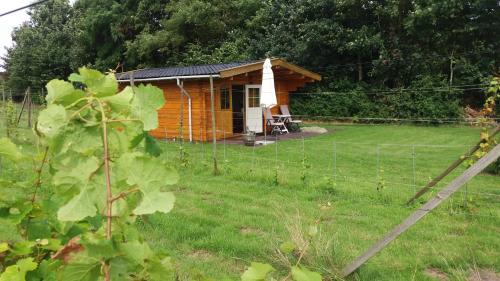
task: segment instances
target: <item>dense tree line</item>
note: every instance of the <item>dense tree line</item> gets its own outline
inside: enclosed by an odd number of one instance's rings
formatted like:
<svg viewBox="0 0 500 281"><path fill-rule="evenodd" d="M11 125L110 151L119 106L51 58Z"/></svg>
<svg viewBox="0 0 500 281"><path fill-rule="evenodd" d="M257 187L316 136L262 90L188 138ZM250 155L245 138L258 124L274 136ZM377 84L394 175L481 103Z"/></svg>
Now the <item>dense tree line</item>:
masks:
<svg viewBox="0 0 500 281"><path fill-rule="evenodd" d="M311 96L301 95L295 99L300 111L309 114L332 115L375 115L396 110L399 114L388 113L383 115L413 117L424 116L425 112L409 112L414 105L404 106L405 102L423 96L421 103L426 103L441 116L457 116L459 106L470 104L475 107L482 102L481 93L474 85L484 84L497 69L500 58L500 3L496 0L232 0L79 0L72 6L65 0L52 0L31 10L31 20L13 31L15 46L8 50L5 66L10 75L10 87L21 89L28 87L39 88L51 77L65 77L78 66L85 65L104 70L112 69L127 70L136 68L252 60L270 56L281 57L322 74L323 81L303 91L327 91L351 93L350 99L358 99L361 104L357 108L355 100L349 105L344 95ZM419 95L401 94L394 97L387 95L366 95L361 93L404 89L445 88L451 86L445 97L440 91L419 92ZM307 101L321 102L323 106L312 106ZM341 113L335 104L349 107ZM386 106L373 110L382 101Z"/></svg>

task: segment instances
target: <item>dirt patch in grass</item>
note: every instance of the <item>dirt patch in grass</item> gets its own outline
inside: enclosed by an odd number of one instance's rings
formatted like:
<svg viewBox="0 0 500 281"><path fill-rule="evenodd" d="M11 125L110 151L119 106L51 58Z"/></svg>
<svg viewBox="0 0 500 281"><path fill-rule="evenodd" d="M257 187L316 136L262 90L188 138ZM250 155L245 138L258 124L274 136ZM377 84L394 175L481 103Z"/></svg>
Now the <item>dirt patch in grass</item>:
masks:
<svg viewBox="0 0 500 281"><path fill-rule="evenodd" d="M220 205L224 203L224 201L220 199L216 198L215 198L210 194L202 194L201 197L202 201L208 202L215 205Z"/></svg>
<svg viewBox="0 0 500 281"><path fill-rule="evenodd" d="M437 280L444 281L448 281L449 279L447 275L447 274L436 268L434 268L430 267L432 268L427 268L424 273L428 276Z"/></svg>
<svg viewBox="0 0 500 281"><path fill-rule="evenodd" d="M467 280L470 281L500 281L500 274L499 274L487 269L478 269L480 270L476 270L472 271Z"/></svg>
<svg viewBox="0 0 500 281"><path fill-rule="evenodd" d="M187 189L187 187L185 186L177 186L176 185L175 190L177 193L185 192Z"/></svg>
<svg viewBox="0 0 500 281"><path fill-rule="evenodd" d="M188 257L203 260L208 260L214 257L214 255L210 252L206 250L200 249L202 250L195 250L187 254Z"/></svg>
<svg viewBox="0 0 500 281"><path fill-rule="evenodd" d="M246 235L253 234L258 235L262 235L264 232L261 230L256 228L248 227L241 227L240 229L240 233Z"/></svg>

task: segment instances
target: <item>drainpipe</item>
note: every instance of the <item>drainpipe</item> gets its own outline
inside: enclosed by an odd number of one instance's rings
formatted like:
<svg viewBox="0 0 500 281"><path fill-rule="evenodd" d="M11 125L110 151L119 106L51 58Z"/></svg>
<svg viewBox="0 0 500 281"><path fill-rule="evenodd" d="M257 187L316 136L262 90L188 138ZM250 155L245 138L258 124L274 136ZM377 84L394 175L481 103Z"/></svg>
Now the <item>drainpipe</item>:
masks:
<svg viewBox="0 0 500 281"><path fill-rule="evenodd" d="M183 87L183 81L182 81L178 78L176 78L177 82L177 86L178 86L181 92L181 94L185 95L188 99L188 114L189 132L189 139L191 143L192 141L192 102L191 97Z"/></svg>

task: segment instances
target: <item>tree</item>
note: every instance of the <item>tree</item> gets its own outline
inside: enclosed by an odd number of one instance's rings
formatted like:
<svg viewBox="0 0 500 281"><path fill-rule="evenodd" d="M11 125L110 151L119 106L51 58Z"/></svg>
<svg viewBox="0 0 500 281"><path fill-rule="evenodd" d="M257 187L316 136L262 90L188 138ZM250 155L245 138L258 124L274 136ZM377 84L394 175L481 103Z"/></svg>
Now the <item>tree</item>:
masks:
<svg viewBox="0 0 500 281"><path fill-rule="evenodd" d="M500 35L500 6L496 0L445 0L441 1L423 0L265 0L78 0L72 9L65 0L52 0L33 10L33 18L14 32L15 46L9 50L6 65L11 74L11 84L21 88L40 84L49 77L63 77L80 65L88 65L105 72L110 69L129 70L139 68L255 60L270 56L280 57L322 74L323 80L307 90L334 91L350 91L397 90L427 83L429 87L443 86L444 76L448 86L484 84L500 60L500 44L497 39ZM480 106L484 98L477 89L463 91L460 103Z"/></svg>
<svg viewBox="0 0 500 281"><path fill-rule="evenodd" d="M252 18L262 6L261 2L255 0L249 1L237 0L233 1L177 0L166 4L166 17L161 20L161 27L155 30L146 28L133 40L128 41L126 54L128 66L152 66L200 63L212 63L244 60L248 58L245 52L245 33L240 31L245 28L247 20Z"/></svg>
<svg viewBox="0 0 500 281"><path fill-rule="evenodd" d="M9 84L13 90L19 91L30 87L33 89L41 89L48 80L57 77L66 77L71 73L70 62L70 58L68 54L74 34L74 30L73 26L69 24L71 16L71 7L68 0L52 0L30 10L29 13L31 19L13 31L12 36L14 42L14 46L8 49L6 57L4 58L5 64L3 65L9 74Z"/></svg>

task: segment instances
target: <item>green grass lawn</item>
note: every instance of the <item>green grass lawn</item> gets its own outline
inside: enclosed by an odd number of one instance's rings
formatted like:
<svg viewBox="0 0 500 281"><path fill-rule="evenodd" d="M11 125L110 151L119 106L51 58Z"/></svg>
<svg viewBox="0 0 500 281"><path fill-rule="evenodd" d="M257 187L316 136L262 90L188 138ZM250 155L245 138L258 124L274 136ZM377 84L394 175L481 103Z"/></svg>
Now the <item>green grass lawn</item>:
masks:
<svg viewBox="0 0 500 281"><path fill-rule="evenodd" d="M311 269L322 273L326 280L334 280L341 269L404 219L435 192L431 192L414 205L409 207L403 204L413 193L445 168L478 140L479 128L443 126L437 127L378 125L324 125L330 133L311 138L283 141L263 147L253 148L240 145L218 145L218 158L221 175L212 176L211 144L185 144L186 157L183 162L179 160L179 142L161 142L164 160L179 168L182 180L171 188L176 196L176 203L172 212L166 215L156 214L140 221L139 227L154 250L168 253L176 260L182 280L236 280L252 261L271 263L278 271L276 276L283 276L288 264L277 253L280 244L289 240L299 245L303 240L310 225L317 224L319 230L303 258L303 264ZM471 270L484 269L500 272L500 177L482 173L359 269L349 280L434 280L423 272L429 269L446 273L451 280L466 280ZM19 142L27 150L36 148L36 140L23 128ZM463 171L465 167L461 167L435 188L440 189Z"/></svg>
<svg viewBox="0 0 500 281"><path fill-rule="evenodd" d="M269 262L279 270L286 270L286 263L275 254L281 243L287 241L299 242L310 224L319 223L319 231L303 260L305 265L333 279L340 269L360 254L408 215L435 192L430 193L413 206L407 207L403 203L432 177L436 175L477 141L479 129L464 127L431 127L376 125L328 125L329 134L303 140L291 140L253 149L239 145L218 145L219 164L222 174L216 177L211 174L210 144L186 144L188 168L181 168L181 182L173 188L177 198L175 209L168 215L154 215L141 225L142 230L154 249L167 251L178 261L186 280L195 280L198 272L216 280L236 280L251 261ZM444 272L453 280L466 280L470 270L484 268L500 272L500 182L497 176L481 174L362 267L349 279L356 280L434 280L423 272L430 268ZM179 166L179 143L165 143L163 157ZM462 166L435 189L440 189L462 171Z"/></svg>

